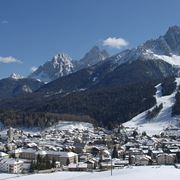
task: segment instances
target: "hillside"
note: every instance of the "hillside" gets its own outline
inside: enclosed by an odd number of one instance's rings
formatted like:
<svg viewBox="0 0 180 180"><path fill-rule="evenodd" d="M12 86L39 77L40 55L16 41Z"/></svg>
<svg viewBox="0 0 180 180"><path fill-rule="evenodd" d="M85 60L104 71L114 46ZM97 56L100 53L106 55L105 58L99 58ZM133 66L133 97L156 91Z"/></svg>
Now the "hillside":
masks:
<svg viewBox="0 0 180 180"><path fill-rule="evenodd" d="M28 78L23 78L14 74L13 73L10 77L0 80L0 99L5 99L7 98L20 96L30 94L45 84L37 80Z"/></svg>
<svg viewBox="0 0 180 180"><path fill-rule="evenodd" d="M78 71L67 74L46 84L30 94L0 101L0 108L6 110L11 110L27 112L47 112L65 114L87 115L95 119L99 123L97 124L107 126L110 128L115 125L123 123L131 119L141 113L153 107L158 99L154 97L155 93L155 85L162 83L165 95L173 91L174 84L171 89L168 88L169 84L164 82L169 78L177 77L179 72L179 60L180 35L180 27L174 26L169 28L165 35L154 40L150 40L135 48L123 51L117 54L105 59L98 55L101 53L105 54L96 48L95 48L85 55L85 59L89 59L91 57L98 57L100 61L93 61L90 67L87 67ZM53 59L58 68L61 63L65 63L67 59L71 61L67 56L61 56L59 55ZM83 62L87 62L84 59ZM47 63L53 63L51 61Z"/></svg>
<svg viewBox="0 0 180 180"><path fill-rule="evenodd" d="M176 88L171 94L163 96L162 92L162 85L160 84L156 85L156 96L155 94L156 101L156 105L150 109L143 112L131 119L129 122L123 124L128 127L133 127L137 128L140 132L146 131L149 134L157 134L161 131L169 126L178 126L179 122L178 121L178 117L176 116L172 116L172 107L174 106L175 102L175 97L177 92L179 88L180 82L180 78L176 78L175 83L176 81ZM160 106L158 105L162 104L162 108L153 118L149 119L147 117L148 113L154 111L152 110L156 107L155 106Z"/></svg>

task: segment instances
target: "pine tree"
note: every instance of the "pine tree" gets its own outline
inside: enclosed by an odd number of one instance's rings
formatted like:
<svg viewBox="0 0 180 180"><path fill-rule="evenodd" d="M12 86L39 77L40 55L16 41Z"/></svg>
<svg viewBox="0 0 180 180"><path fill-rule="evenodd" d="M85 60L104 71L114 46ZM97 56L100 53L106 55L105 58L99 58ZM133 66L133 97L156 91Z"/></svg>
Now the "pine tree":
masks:
<svg viewBox="0 0 180 180"><path fill-rule="evenodd" d="M42 158L38 153L37 157L37 161L36 165L38 170L41 170L42 168Z"/></svg>
<svg viewBox="0 0 180 180"><path fill-rule="evenodd" d="M112 158L118 158L118 151L116 146L115 145L112 153Z"/></svg>
<svg viewBox="0 0 180 180"><path fill-rule="evenodd" d="M66 164L67 165L71 164L70 163L69 157L68 159L67 157Z"/></svg>
<svg viewBox="0 0 180 180"><path fill-rule="evenodd" d="M31 173L34 172L35 168L35 164L32 160L30 166L30 171Z"/></svg>
<svg viewBox="0 0 180 180"><path fill-rule="evenodd" d="M53 158L51 166L53 167L51 168L56 168L56 160Z"/></svg>
<svg viewBox="0 0 180 180"><path fill-rule="evenodd" d="M46 155L44 159L45 159L45 168L48 169L52 168L48 155Z"/></svg>

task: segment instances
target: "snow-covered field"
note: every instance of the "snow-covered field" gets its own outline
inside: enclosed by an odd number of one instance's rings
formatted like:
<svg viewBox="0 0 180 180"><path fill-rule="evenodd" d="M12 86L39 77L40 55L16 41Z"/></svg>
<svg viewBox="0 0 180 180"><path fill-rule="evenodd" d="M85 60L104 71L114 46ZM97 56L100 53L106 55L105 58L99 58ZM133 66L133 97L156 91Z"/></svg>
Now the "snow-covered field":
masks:
<svg viewBox="0 0 180 180"><path fill-rule="evenodd" d="M113 174L111 177L110 171L100 172L95 172L91 173L85 172L60 172L49 174L39 174L23 176L13 178L11 179L18 180L50 180L48 179L57 180L86 180L84 179L93 180L121 180L178 180L180 177L180 169L177 169L173 166L144 166L139 167L136 167L120 169L113 170ZM4 174L0 174L0 180L5 179L5 175ZM13 175L9 176L12 177L12 176Z"/></svg>
<svg viewBox="0 0 180 180"><path fill-rule="evenodd" d="M54 129L59 130L63 130L61 131L66 130L73 131L75 129L83 130L94 131L94 126L90 123L83 122L71 121L59 121L57 124L47 128L44 130L50 130ZM23 128L22 130L26 133L33 134L37 134L43 132L38 128L27 129ZM1 128L3 129L0 132L0 136L2 137L6 137L7 135L7 130L9 129L5 129Z"/></svg>
<svg viewBox="0 0 180 180"><path fill-rule="evenodd" d="M92 124L83 122L77 122L73 121L75 122L67 121L59 121L59 123L47 129L51 129L66 130L72 130L76 129L83 130L93 130L94 128Z"/></svg>
<svg viewBox="0 0 180 180"><path fill-rule="evenodd" d="M13 174L12 174L0 173L0 180L13 179L17 178L21 175Z"/></svg>
<svg viewBox="0 0 180 180"><path fill-rule="evenodd" d="M177 91L177 89L170 95L166 96L162 96L161 91L161 84L158 84L156 87L157 91L156 92L155 98L156 98L157 105L163 104L163 108L157 116L149 121L146 120L146 115L148 110L134 117L134 118L123 124L128 127L133 127L138 128L138 131L143 132L141 131L146 131L149 135L157 134L165 128L171 125L172 126L176 125L177 121L177 117L171 117L172 107L172 106L175 102L175 95ZM180 78L176 78L177 86L177 88L180 84ZM150 110L154 108L154 107L150 109L149 110Z"/></svg>

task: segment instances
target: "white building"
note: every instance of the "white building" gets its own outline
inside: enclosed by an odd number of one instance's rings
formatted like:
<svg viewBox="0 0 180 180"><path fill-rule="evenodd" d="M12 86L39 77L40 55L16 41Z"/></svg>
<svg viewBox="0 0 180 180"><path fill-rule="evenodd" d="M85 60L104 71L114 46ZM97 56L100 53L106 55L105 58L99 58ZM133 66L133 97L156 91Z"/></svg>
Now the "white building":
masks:
<svg viewBox="0 0 180 180"><path fill-rule="evenodd" d="M171 154L159 154L156 158L158 164L166 164L171 165L175 163L175 154L174 156Z"/></svg>
<svg viewBox="0 0 180 180"><path fill-rule="evenodd" d="M36 160L38 153L41 156L46 156L51 160L59 161L61 164L62 165L67 165L71 163L77 163L78 161L78 154L77 154L73 152L57 151L50 151L40 150L38 151L34 149L30 148L26 149L17 149L13 151L10 151L9 153L14 155L17 158L32 160Z"/></svg>
<svg viewBox="0 0 180 180"><path fill-rule="evenodd" d="M0 159L0 171L4 172L15 173L21 173L23 169L23 161L14 159L4 158L2 159Z"/></svg>
<svg viewBox="0 0 180 180"><path fill-rule="evenodd" d="M138 165L145 166L143 165L148 165L151 159L151 157L147 155L143 155L135 159L135 164Z"/></svg>

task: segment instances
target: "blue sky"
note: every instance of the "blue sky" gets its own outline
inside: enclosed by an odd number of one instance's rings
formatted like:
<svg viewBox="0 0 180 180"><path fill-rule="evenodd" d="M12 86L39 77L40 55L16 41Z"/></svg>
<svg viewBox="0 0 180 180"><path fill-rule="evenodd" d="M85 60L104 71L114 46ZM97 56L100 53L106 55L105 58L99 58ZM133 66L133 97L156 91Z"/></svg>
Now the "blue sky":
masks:
<svg viewBox="0 0 180 180"><path fill-rule="evenodd" d="M68 53L72 58L77 59L81 58L90 48L96 44L103 45L103 40L108 45L114 45L112 46L104 46L107 49L112 53L116 53L126 48L132 48L149 39L158 37L166 32L169 26L176 25L180 25L180 13L179 9L180 5L180 0L0 0L0 78L6 77L13 72L19 73L23 75L29 75L31 67L35 66L36 67L42 64L56 54L60 52Z"/></svg>

